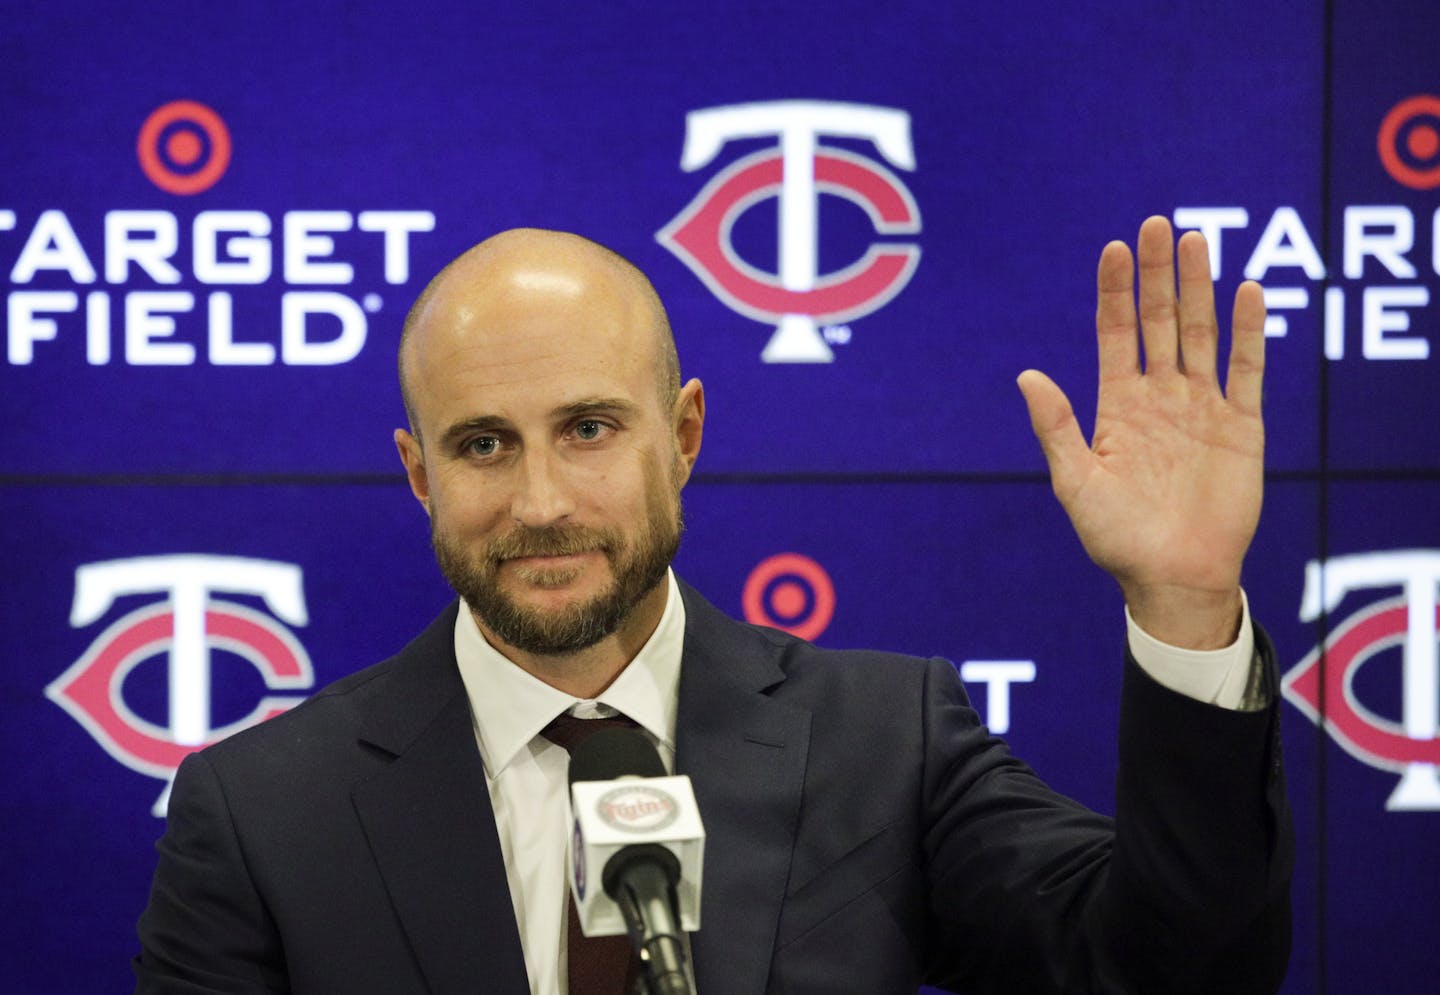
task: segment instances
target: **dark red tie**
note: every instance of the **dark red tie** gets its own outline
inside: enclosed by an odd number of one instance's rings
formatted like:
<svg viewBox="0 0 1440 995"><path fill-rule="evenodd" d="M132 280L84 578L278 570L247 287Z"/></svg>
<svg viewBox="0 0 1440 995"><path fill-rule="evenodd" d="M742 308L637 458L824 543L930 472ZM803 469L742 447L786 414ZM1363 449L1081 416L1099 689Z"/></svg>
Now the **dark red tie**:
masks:
<svg viewBox="0 0 1440 995"><path fill-rule="evenodd" d="M573 896L569 896L568 909L567 946L569 995L624 995L631 991L639 966L628 935L587 937L582 932ZM608 718L584 719L565 713L554 719L540 734L569 753L588 737L605 729L636 728L636 722L622 715Z"/></svg>

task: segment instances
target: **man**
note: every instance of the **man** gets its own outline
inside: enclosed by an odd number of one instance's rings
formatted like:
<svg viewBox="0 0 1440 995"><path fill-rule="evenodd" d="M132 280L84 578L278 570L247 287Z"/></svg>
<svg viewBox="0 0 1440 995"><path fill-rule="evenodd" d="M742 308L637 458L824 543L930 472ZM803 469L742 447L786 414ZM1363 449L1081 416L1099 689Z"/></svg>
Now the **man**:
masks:
<svg viewBox="0 0 1440 995"><path fill-rule="evenodd" d="M667 570L680 535L679 495L699 454L705 408L701 383L681 381L665 314L648 280L620 257L577 236L526 229L500 234L459 257L426 288L406 321L399 364L411 429L395 434L412 490L429 516L438 562L462 599L395 658L332 685L302 707L187 759L177 777L136 969L142 991L565 992L567 984L564 801L566 753L541 733L557 715L628 715L657 746L668 767L691 776L707 828L703 928L690 938L698 992L908 992L922 981L971 992L1234 992L1274 990L1288 955L1289 822L1281 783L1272 651L1250 624L1238 577L1260 511L1263 435L1259 413L1264 312L1258 285L1237 292L1226 390L1216 380L1217 333L1204 239L1191 232L1174 248L1168 223L1154 217L1139 232L1139 322L1129 249L1114 242L1102 254L1099 276L1100 401L1093 446L1086 446L1064 395L1045 375L1029 370L1019 380L1059 495L1090 555L1119 581L1130 613L1115 824L1053 793L980 726L949 663L865 652L835 653L727 619Z"/></svg>

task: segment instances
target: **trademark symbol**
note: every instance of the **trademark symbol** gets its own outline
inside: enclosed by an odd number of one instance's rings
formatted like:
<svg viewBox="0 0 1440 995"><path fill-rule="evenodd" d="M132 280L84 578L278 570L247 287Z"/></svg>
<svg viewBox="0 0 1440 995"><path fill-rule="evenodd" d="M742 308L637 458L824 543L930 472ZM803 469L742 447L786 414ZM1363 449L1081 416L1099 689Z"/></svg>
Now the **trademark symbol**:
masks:
<svg viewBox="0 0 1440 995"><path fill-rule="evenodd" d="M372 314L379 312L382 308L383 302L382 298L377 294L372 292L365 295L362 301L365 311Z"/></svg>
<svg viewBox="0 0 1440 995"><path fill-rule="evenodd" d="M852 339L852 329L847 325L839 325L825 326L822 330L823 339L828 343L835 345L847 345Z"/></svg>

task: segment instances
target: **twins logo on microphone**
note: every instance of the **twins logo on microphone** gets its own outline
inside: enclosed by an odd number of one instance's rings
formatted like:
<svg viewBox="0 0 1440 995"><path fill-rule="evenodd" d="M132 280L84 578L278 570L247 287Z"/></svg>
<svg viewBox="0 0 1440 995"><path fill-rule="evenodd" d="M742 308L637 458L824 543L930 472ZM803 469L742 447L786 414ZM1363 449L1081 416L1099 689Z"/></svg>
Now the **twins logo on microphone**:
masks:
<svg viewBox="0 0 1440 995"><path fill-rule="evenodd" d="M624 832L647 833L664 829L676 821L681 810L673 797L661 789L636 784L623 786L607 792L596 802L596 812L607 825Z"/></svg>
<svg viewBox="0 0 1440 995"><path fill-rule="evenodd" d="M697 275L727 306L747 317L777 325L760 358L767 363L834 361L820 326L861 318L882 307L905 287L917 267L921 249L909 243L874 242L858 261L834 273L818 273L819 194L842 196L865 210L878 235L909 235L920 231L920 215L913 196L896 175L879 162L844 149L819 144L820 136L870 141L889 163L907 171L916 168L908 114L900 110L853 103L810 101L779 101L716 107L689 112L681 168L690 173L711 163L729 141L775 137L780 146L750 154L722 170L656 237ZM747 209L770 198L779 198L779 273L761 272L739 256L730 238L733 225Z"/></svg>
<svg viewBox="0 0 1440 995"><path fill-rule="evenodd" d="M1400 587L1402 594L1369 605L1346 618L1329 633L1323 648L1318 646L1284 676L1283 695L1355 758L1373 767L1400 773L1400 780L1386 801L1386 810L1440 810L1440 669L1437 664L1437 597L1440 588L1440 550L1410 550L1341 556L1308 563L1300 616L1306 622L1332 612L1350 592ZM1356 691L1355 680L1363 665L1384 651L1399 647L1402 654L1402 718L1399 723L1368 708Z"/></svg>
<svg viewBox="0 0 1440 995"><path fill-rule="evenodd" d="M211 723L211 650L228 652L255 666L269 690L297 691L314 686L313 668L305 650L289 630L258 610L212 597L216 590L259 596L276 616L294 626L307 624L300 567L290 564L249 558L196 555L137 557L79 566L70 623L78 629L100 620L119 596L162 594L168 599L133 610L108 626L73 665L46 687L46 696L70 713L113 758L135 771L166 780L166 786L151 811L163 817L175 771L187 754L289 709L303 699L294 695L262 697L249 714L216 728ZM164 727L140 717L127 703L123 687L138 665L163 654L167 662L168 717Z"/></svg>

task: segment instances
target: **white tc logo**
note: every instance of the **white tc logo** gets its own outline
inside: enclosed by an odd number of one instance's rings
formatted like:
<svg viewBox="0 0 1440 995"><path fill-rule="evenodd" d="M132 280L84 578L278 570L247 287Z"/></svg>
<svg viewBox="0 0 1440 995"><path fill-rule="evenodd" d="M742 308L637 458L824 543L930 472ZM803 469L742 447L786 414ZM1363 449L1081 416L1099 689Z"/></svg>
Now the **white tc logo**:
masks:
<svg viewBox="0 0 1440 995"><path fill-rule="evenodd" d="M47 687L46 694L81 723L112 756L134 770L168 781L153 810L156 815L164 815L173 774L187 754L296 705L303 699L291 696L265 696L244 718L215 729L211 723L211 649L220 649L244 658L259 670L268 689L297 691L314 685L313 669L306 651L287 629L262 613L212 596L217 591L259 596L277 617L297 627L308 623L300 568L292 564L248 558L198 555L174 555L124 559L79 566L70 623L76 629L98 621L119 596L161 594L169 599L137 609L111 624L76 662ZM124 702L123 683L138 664L162 653L168 656L168 725L162 728L140 717Z"/></svg>
<svg viewBox="0 0 1440 995"><path fill-rule="evenodd" d="M818 274L818 193L825 192L847 198L866 210L878 234L910 234L920 230L920 217L912 194L894 174L874 161L848 151L818 144L820 135L871 141L889 162L907 171L916 168L908 114L898 109L838 102L778 101L717 107L689 112L681 168L690 173L710 163L728 141L778 137L780 150L766 149L737 161L711 180L698 196L657 235L728 307L756 320L777 322L777 328L761 356L765 362L830 362L834 357L817 327L823 322L843 321L869 314L893 298L907 284L918 262L920 250L915 245L873 243L861 260L835 273ZM773 196L779 199L779 274L762 273L737 256L730 239L731 225L750 207Z"/></svg>
<svg viewBox="0 0 1440 995"><path fill-rule="evenodd" d="M1440 672L1437 666L1437 594L1440 590L1440 550L1412 550L1340 556L1308 563L1300 615L1304 622L1332 612L1349 593L1363 590L1400 587L1403 595L1362 608L1331 632L1325 641L1323 674L1319 646L1287 674L1281 684L1285 695L1350 753L1369 765L1401 772L1401 779L1385 804L1388 810L1436 810L1440 808ZM1374 654L1399 644L1403 653L1403 716L1400 725L1376 715L1357 699L1353 685L1356 672Z"/></svg>

